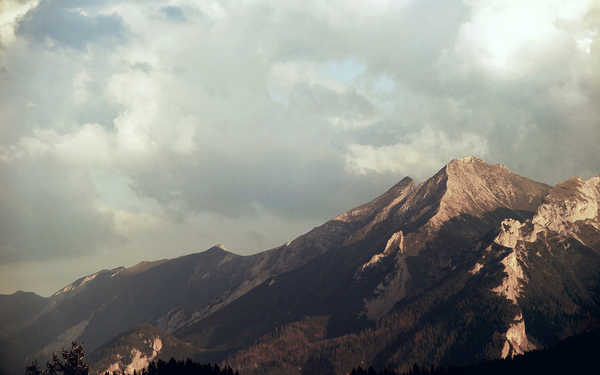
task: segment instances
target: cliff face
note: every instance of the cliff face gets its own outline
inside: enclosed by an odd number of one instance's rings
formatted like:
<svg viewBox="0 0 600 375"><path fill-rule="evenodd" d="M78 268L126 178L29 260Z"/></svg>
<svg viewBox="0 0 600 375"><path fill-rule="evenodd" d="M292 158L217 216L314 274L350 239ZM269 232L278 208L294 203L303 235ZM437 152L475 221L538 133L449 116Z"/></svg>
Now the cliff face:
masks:
<svg viewBox="0 0 600 375"><path fill-rule="evenodd" d="M132 368L170 353L203 361L224 361L245 374L272 373L301 374L303 368L327 368L342 374L357 366L372 365L406 370L415 363L425 366L460 365L492 358L505 358L554 343L600 320L600 176L585 180L575 178L553 187L516 175L502 165L491 165L472 156L450 162L431 178L419 184L407 177L376 199L340 215L280 247L250 256L235 255L218 246L197 254L174 259L140 263L134 267L101 271L73 282L48 299L38 300L13 331L3 327L2 347L19 346L12 363L23 363L26 354L42 357L75 339L83 341L92 352L94 370Z"/></svg>

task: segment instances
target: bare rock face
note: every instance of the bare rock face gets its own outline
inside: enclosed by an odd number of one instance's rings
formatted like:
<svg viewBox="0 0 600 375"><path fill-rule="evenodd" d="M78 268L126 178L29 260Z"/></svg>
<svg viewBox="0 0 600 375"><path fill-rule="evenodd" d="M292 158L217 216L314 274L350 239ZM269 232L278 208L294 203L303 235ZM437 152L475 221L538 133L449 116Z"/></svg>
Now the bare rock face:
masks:
<svg viewBox="0 0 600 375"><path fill-rule="evenodd" d="M535 348L529 341L526 332L525 323L518 302L519 297L521 296L522 286L526 279L522 266L525 262L525 257L519 246L517 247L518 241L522 241L521 228L525 225L511 218L501 222L501 228L500 232L493 242L499 245L511 249L507 256L502 259L501 263L504 267L505 276L500 285L492 289L492 291L507 298L513 304L518 307L519 311L514 318L515 322L511 323L505 334L506 339L501 354L501 358L513 357Z"/></svg>
<svg viewBox="0 0 600 375"><path fill-rule="evenodd" d="M567 235L573 228L573 224L580 222L584 222L593 226L597 229L600 229L599 221L600 183L600 176L585 180L578 178L574 178L556 186L547 196L544 202L539 208L533 222L541 230L547 230Z"/></svg>
<svg viewBox="0 0 600 375"><path fill-rule="evenodd" d="M513 357L535 349L535 347L528 340L525 330L525 326L522 314L518 314L515 318L516 322L512 324L506 332L506 340L502 349L501 358Z"/></svg>
<svg viewBox="0 0 600 375"><path fill-rule="evenodd" d="M145 353L141 351L136 347L132 347L130 353L130 358L126 360L119 354L116 355L115 362L102 371L98 372L101 374L117 372L134 373L146 368L158 355L162 347L162 340L158 336L144 342L150 351L150 353Z"/></svg>
<svg viewBox="0 0 600 375"><path fill-rule="evenodd" d="M501 221L501 227L500 232L494 240L495 243L505 247L514 249L518 241L524 239L520 229L525 225L516 220L511 218Z"/></svg>
<svg viewBox="0 0 600 375"><path fill-rule="evenodd" d="M523 267L527 267L527 247L535 244L541 235L544 239L545 248L552 248L548 241L548 237L558 236L563 241L568 238L572 238L585 245L578 235L580 225L588 225L596 229L600 229L598 225L600 194L600 177L594 177L587 180L574 178L551 189L545 197L543 202L537 209L532 219L521 222L511 218L503 220L498 234L494 239L494 243L512 250L501 261L504 267L505 276L500 285L491 290L504 296L518 307L523 285L528 281ZM505 334L506 340L501 354L502 358L517 355L536 347L529 342L526 332L525 320L519 306L519 311L515 317L515 322L511 324ZM542 254L538 251L534 254L538 257Z"/></svg>
<svg viewBox="0 0 600 375"><path fill-rule="evenodd" d="M90 374L97 374L102 375L108 372L112 374L114 372L132 374L146 368L150 362L157 359L168 360L173 356L193 357L195 350L188 343L183 342L151 325L145 324L121 334L116 337L108 343L93 351L89 356L92 365L90 368Z"/></svg>
<svg viewBox="0 0 600 375"><path fill-rule="evenodd" d="M466 212L479 215L501 207L508 207L516 210L531 211L535 210L550 187L545 185L515 174L503 165L490 165L475 157L467 157L465 158L451 161L446 168L446 172L449 177L447 185L448 193L444 199L445 207L452 212L459 213Z"/></svg>
<svg viewBox="0 0 600 375"><path fill-rule="evenodd" d="M384 249L383 252L373 255L370 260L366 263L361 266L361 271L365 271L367 268L375 266L379 262L385 257L394 254L398 252L402 255L404 251L404 237L402 231L398 231L393 234L388 240Z"/></svg>

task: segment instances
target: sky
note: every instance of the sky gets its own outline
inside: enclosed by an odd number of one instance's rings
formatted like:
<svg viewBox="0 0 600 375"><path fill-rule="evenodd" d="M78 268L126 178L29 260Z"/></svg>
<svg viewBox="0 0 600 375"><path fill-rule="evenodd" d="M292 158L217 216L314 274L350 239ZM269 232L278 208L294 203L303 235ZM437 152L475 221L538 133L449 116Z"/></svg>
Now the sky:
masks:
<svg viewBox="0 0 600 375"><path fill-rule="evenodd" d="M77 278L102 269L201 251L219 242L238 254L250 254L280 245L341 213L378 195L408 174L420 182L454 158L473 154L491 163L503 163L515 172L552 185L576 175L586 177L600 174L600 0L529 0L525 1L475 0L266 1L198 0L1 0L0 9L0 294L24 290L47 296Z"/></svg>

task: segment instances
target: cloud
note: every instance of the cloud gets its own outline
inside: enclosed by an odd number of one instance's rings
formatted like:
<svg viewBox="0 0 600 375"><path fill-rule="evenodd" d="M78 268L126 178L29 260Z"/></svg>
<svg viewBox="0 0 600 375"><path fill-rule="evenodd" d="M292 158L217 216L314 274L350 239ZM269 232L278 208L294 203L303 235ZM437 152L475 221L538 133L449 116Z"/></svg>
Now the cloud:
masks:
<svg viewBox="0 0 600 375"><path fill-rule="evenodd" d="M487 69L501 73L510 74L517 70L530 69L539 63L538 58L543 56L555 49L565 50L565 44L572 44L574 35L566 31L562 25L578 22L584 18L592 5L592 1L579 1L566 3L559 1L542 1L534 0L527 3L518 5L494 1L474 3L472 7L472 15L469 21L462 25L459 32L459 40L456 47L473 61L481 64ZM533 66L528 66L529 62L534 62Z"/></svg>
<svg viewBox="0 0 600 375"><path fill-rule="evenodd" d="M60 257L76 257L82 254L94 253L103 247L115 244L119 240L115 233L111 213L103 212L97 208L95 189L88 176L68 170L61 170L60 164L51 159L47 160L37 157L42 151L32 144L30 148L31 154L15 160L0 162L0 173L3 181L11 181L0 191L0 221L0 263L30 260L44 260Z"/></svg>
<svg viewBox="0 0 600 375"><path fill-rule="evenodd" d="M402 142L390 145L377 146L356 144L348 144L348 153L346 157L346 168L355 173L366 174L370 171L378 173L407 173L419 179L424 179L428 177L448 161L466 155L476 155L483 158L487 156L488 150L487 140L474 134L455 134L450 136L441 131L426 127L418 133L413 133Z"/></svg>
<svg viewBox="0 0 600 375"><path fill-rule="evenodd" d="M0 52L10 44L15 41L15 29L18 23L18 20L33 7L37 6L37 0L4 0L0 9Z"/></svg>
<svg viewBox="0 0 600 375"><path fill-rule="evenodd" d="M41 0L38 6L30 10L19 20L17 32L35 40L51 45L55 43L74 48L81 49L90 43L98 42L108 39L113 42L123 39L126 33L120 16L113 14L96 14L93 6L89 6L91 2L62 1L58 4L48 0Z"/></svg>
<svg viewBox="0 0 600 375"><path fill-rule="evenodd" d="M375 196L407 174L422 180L452 158L474 153L492 162L502 162L515 171L554 184L573 175L599 174L600 79L599 10L597 1L529 1L525 4L493 1L375 1L367 5L353 1L244 2L235 4L219 1L70 1L11 2L11 14L0 16L3 37L0 58L0 124L0 166L8 187L1 192L3 242L0 262L65 261L77 254L82 266L130 264L142 259L173 256L220 242L244 254L280 244L340 213Z"/></svg>
<svg viewBox="0 0 600 375"><path fill-rule="evenodd" d="M169 20L177 22L181 22L186 20L186 18L183 10L180 8L176 6L166 6L161 8L160 9L160 10Z"/></svg>

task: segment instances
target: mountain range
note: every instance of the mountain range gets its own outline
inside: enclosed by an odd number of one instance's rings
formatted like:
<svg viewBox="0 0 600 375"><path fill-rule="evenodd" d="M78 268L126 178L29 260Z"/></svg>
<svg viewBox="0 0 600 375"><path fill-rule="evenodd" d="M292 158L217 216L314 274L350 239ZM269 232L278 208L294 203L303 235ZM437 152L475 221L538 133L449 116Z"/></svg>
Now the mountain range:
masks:
<svg viewBox="0 0 600 375"><path fill-rule="evenodd" d="M239 256L218 245L200 253L101 271L81 278L46 298L23 292L0 296L0 373L17 374L33 359L44 360L76 339L88 349L92 373L139 369L155 358L191 358L197 361L223 362L244 374L272 374L347 373L358 366L407 370L414 366L462 366L492 359L512 357L534 349L551 346L564 339L597 326L600 322L600 176L586 180L576 177L552 187L515 174L502 165L492 165L472 156L451 161L432 177L418 184L408 176L372 201L345 212L284 245L249 256Z"/></svg>

